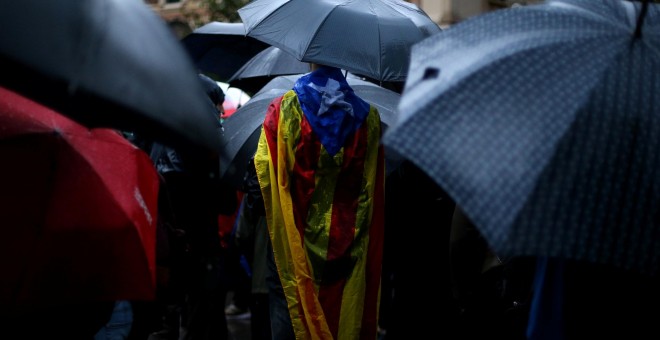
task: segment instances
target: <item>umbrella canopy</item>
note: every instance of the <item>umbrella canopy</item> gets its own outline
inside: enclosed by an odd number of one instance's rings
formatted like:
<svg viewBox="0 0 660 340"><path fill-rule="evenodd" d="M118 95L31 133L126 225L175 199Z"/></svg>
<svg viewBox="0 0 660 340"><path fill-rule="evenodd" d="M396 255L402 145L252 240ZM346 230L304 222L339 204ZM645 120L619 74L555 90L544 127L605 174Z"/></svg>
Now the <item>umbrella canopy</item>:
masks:
<svg viewBox="0 0 660 340"><path fill-rule="evenodd" d="M219 124L199 82L196 70L185 51L165 23L144 2L131 0L95 0L83 1L69 0L55 1L25 0L4 3L0 16L3 28L0 32L0 83L42 103L90 127L109 127L135 132L167 143L178 142L193 143L216 150L220 142Z"/></svg>
<svg viewBox="0 0 660 340"><path fill-rule="evenodd" d="M245 24L247 35L278 47L304 62L311 62L340 68L381 81L404 81L407 73L411 45L427 37L440 31L439 26L424 12L415 5L401 0L364 0L360 1L348 0L254 0L237 10Z"/></svg>
<svg viewBox="0 0 660 340"><path fill-rule="evenodd" d="M231 86L229 83L221 82L217 82L217 83L223 91L225 95L225 99L223 103L224 114L221 116L223 119L228 117L232 115L236 110L246 103L251 97L248 93L239 88Z"/></svg>
<svg viewBox="0 0 660 340"><path fill-rule="evenodd" d="M229 158L222 160L220 174L226 182L240 188L248 160L255 153L262 125L269 105L273 99L283 95L288 91L292 89L295 82L301 75L290 75L288 76L278 76L272 80L231 116L225 120L224 124L227 141L223 148L223 154ZM397 105L400 97L398 93L386 89L372 83L348 76L347 82L358 96L376 107L379 111L384 130L395 119ZM386 166L388 171L392 170L399 164L399 159L386 153Z"/></svg>
<svg viewBox="0 0 660 340"><path fill-rule="evenodd" d="M660 244L656 241L660 228L660 156L657 151L660 146L660 82L656 80L660 70L660 5L650 5L639 37L634 34L641 4L627 1L571 1L567 0L500 10L464 21L414 46L410 72L399 107L398 120L390 126L383 139L385 147L408 158L425 171L454 198L496 251L503 256L538 255L591 261L656 273L660 262Z"/></svg>
<svg viewBox="0 0 660 340"><path fill-rule="evenodd" d="M155 295L155 256L157 201L159 185L158 176L149 157L142 151L131 144L116 131L108 129L89 129L17 93L0 87L0 156L3 160L0 170L0 217L3 236L0 240L0 259L2 270L0 285L0 304L9 307L55 302L111 301L125 299L153 299Z"/></svg>
<svg viewBox="0 0 660 340"><path fill-rule="evenodd" d="M271 46L256 55L242 66L227 82L232 86L237 87L249 92L253 93L257 92L276 76L307 73L310 69L309 63L302 62L298 60L293 56L276 47Z"/></svg>
<svg viewBox="0 0 660 340"><path fill-rule="evenodd" d="M245 35L245 28L243 23L211 22L196 29L191 33L184 37L181 41L193 60L198 69L205 74L210 74L221 81L225 82L243 65L254 56L268 47L269 45L254 38Z"/></svg>

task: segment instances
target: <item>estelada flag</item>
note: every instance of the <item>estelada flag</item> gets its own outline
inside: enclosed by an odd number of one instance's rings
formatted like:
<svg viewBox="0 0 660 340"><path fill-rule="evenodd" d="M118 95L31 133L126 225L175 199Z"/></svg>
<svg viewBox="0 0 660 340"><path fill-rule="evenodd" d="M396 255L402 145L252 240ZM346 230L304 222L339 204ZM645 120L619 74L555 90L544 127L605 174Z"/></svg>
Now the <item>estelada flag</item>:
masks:
<svg viewBox="0 0 660 340"><path fill-rule="evenodd" d="M292 90L270 103L255 156L255 164L265 204L268 225L275 260L297 339L376 339L382 256L384 215L384 153L380 142L381 132L380 117L375 107L367 105L367 116L346 139L341 148L332 156L328 153L303 112L296 92Z"/></svg>

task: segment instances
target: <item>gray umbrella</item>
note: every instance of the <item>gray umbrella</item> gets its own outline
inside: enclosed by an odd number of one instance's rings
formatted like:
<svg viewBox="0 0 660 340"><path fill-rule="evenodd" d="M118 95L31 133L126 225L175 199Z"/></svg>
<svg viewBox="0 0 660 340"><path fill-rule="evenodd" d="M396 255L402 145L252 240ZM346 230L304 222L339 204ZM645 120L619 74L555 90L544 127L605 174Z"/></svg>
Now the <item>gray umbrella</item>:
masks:
<svg viewBox="0 0 660 340"><path fill-rule="evenodd" d="M399 106L400 114L383 138L386 148L410 159L437 181L463 209L498 254L505 256L537 255L590 261L656 273L660 264L660 112L660 80L660 5L650 5L639 37L634 34L641 4L627 1L570 1L566 0L496 11L455 25L413 47L410 73Z"/></svg>
<svg viewBox="0 0 660 340"><path fill-rule="evenodd" d="M297 74L301 74L309 71L310 67L309 63L305 63L298 60L293 56L276 47L271 46L256 55L248 61L237 71L231 77L228 82L231 86L236 87L248 92L253 93L258 91L276 76Z"/></svg>
<svg viewBox="0 0 660 340"><path fill-rule="evenodd" d="M221 175L225 181L237 187L241 185L248 160L255 152L261 129L268 106L272 100L292 89L295 82L301 75L291 75L287 76L278 76L272 80L224 122L225 133L227 138L223 148L223 153L227 158L221 161ZM384 129L395 120L397 106L400 96L399 94L369 82L352 77L348 77L347 82L359 97L373 105L378 109ZM399 165L400 159L386 153L386 165L388 173Z"/></svg>
<svg viewBox="0 0 660 340"><path fill-rule="evenodd" d="M246 29L247 35L282 49L304 62L312 62L340 68L381 81L404 81L407 73L411 45L427 37L440 31L439 26L429 18L427 14L413 4L398 0L266 0L254 0L238 10Z"/></svg>
<svg viewBox="0 0 660 340"><path fill-rule="evenodd" d="M217 149L220 142L219 120L200 83L196 70L185 51L166 24L144 2L132 0L62 0L58 1L23 0L3 2L0 18L3 27L0 31L0 83L48 106L88 126L109 127L137 132L145 136L155 138L165 143L186 142Z"/></svg>

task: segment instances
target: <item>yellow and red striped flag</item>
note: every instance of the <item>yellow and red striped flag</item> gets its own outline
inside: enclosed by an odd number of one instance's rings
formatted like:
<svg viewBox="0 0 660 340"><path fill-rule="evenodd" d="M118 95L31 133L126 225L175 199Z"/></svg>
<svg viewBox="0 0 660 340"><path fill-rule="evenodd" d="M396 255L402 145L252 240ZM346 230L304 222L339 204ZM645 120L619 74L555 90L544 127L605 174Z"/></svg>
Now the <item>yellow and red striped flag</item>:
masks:
<svg viewBox="0 0 660 340"><path fill-rule="evenodd" d="M367 103L364 121L354 125L354 131L346 136L341 148L332 155L326 150L317 131L313 129L302 108L296 91L292 90L272 102L266 115L255 157L255 164L265 204L267 219L275 260L286 298L295 334L297 339L376 339L382 256L384 215L384 152L380 144L381 124L378 111Z"/></svg>

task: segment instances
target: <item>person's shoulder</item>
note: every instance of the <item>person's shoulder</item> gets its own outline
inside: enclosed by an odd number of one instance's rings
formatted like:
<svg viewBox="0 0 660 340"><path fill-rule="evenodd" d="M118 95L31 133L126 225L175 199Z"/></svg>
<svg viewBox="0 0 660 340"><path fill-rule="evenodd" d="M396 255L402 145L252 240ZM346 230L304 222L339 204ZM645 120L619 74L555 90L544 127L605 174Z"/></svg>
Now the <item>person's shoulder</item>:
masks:
<svg viewBox="0 0 660 340"><path fill-rule="evenodd" d="M287 99L287 100L291 100L298 97L297 93L292 89L290 89L281 96L282 100Z"/></svg>
<svg viewBox="0 0 660 340"><path fill-rule="evenodd" d="M297 93L293 90L290 90L285 93L279 98L281 108L289 110L293 109L297 109L299 110L301 106Z"/></svg>

